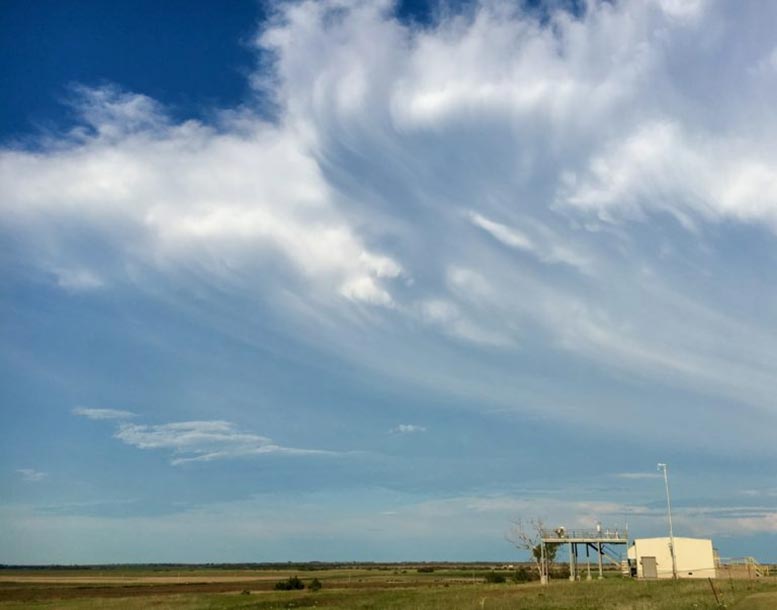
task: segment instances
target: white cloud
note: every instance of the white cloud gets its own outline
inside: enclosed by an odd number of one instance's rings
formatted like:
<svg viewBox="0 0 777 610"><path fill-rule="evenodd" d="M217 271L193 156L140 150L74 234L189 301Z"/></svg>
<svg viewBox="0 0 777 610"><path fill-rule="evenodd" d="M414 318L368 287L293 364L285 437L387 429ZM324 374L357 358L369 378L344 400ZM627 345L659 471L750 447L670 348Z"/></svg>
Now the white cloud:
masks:
<svg viewBox="0 0 777 610"><path fill-rule="evenodd" d="M343 295L351 300L364 302L377 305L390 306L393 302L391 297L387 291L379 287L375 279L367 276L362 276L348 281L342 285L340 290Z"/></svg>
<svg viewBox="0 0 777 610"><path fill-rule="evenodd" d="M94 420L120 420L132 418L136 416L136 414L132 412L124 410L108 409L78 407L71 410L74 415L85 417Z"/></svg>
<svg viewBox="0 0 777 610"><path fill-rule="evenodd" d="M748 428L767 448L777 377L773 286L763 280L774 246L761 233L777 232L777 127L769 101L777 94L777 80L770 77L775 41L757 26L776 18L775 6L730 8L726 3L674 0L590 2L580 19L558 9L543 23L511 2L485 2L420 29L400 22L385 3L335 1L282 3L256 43L275 57L272 71L254 75L253 84L279 106L274 123L247 108L222 114L212 125L170 119L162 106L145 96L111 89L81 90L82 125L32 151L5 148L0 155L0 229L14 234L19 257L42 269L64 290L109 289L121 283L141 292L155 279L153 294L189 312L194 306L185 289L189 277L230 301L251 304L215 320L245 340L260 342L245 323L259 301L301 340L358 366L472 400L473 408L532 409L568 422L571 410L584 420L595 403L603 426L627 426L656 432L655 418L607 384L604 402L589 394L602 379L585 380L585 396L560 371L575 369L640 384L645 381L737 403L710 408L698 427L675 431L701 440L723 421ZM543 376L522 363L548 362ZM758 410L759 417L736 417L740 407ZM105 246L97 255L83 245L97 241ZM223 311L208 301L202 311ZM490 349L487 366L477 357Z"/></svg>
<svg viewBox="0 0 777 610"><path fill-rule="evenodd" d="M700 17L708 0L658 0L658 4L663 11L671 17L683 20L694 20Z"/></svg>
<svg viewBox="0 0 777 610"><path fill-rule="evenodd" d="M746 535L761 534L777 534L777 511L764 512L746 517L736 517L714 522L708 530L714 533Z"/></svg>
<svg viewBox="0 0 777 610"><path fill-rule="evenodd" d="M577 253L568 245L564 244L562 240L545 227L535 227L539 234L536 240L520 231L489 219L479 214L472 212L469 217L473 224L481 228L506 246L532 254L541 261L547 263L565 263L584 270L590 265L590 261L584 255Z"/></svg>
<svg viewBox="0 0 777 610"><path fill-rule="evenodd" d="M310 449L303 449L280 446L267 437L238 431L230 422L215 420L211 421L192 421L153 425L145 425L122 423L115 434L116 438L129 445L142 449L163 449L172 450L174 456L170 463L177 465L193 462L206 462L215 460L241 458L271 454L294 455L333 455L329 451Z"/></svg>
<svg viewBox="0 0 777 610"><path fill-rule="evenodd" d="M426 432L427 428L423 426L412 424L400 424L390 430L391 434L410 434Z"/></svg>
<svg viewBox="0 0 777 610"><path fill-rule="evenodd" d="M764 222L777 232L777 172L774 168L777 161L777 151L759 152L743 150L728 138L710 135L697 137L695 141L675 123L662 121L639 126L637 131L611 144L603 155L592 160L586 173L581 177L572 179L573 184L563 199L566 204L594 210L609 220L620 213L631 216L654 210L669 212L687 225L695 216L715 221L728 218L746 222Z"/></svg>
<svg viewBox="0 0 777 610"><path fill-rule="evenodd" d="M230 268L243 268L263 260L271 265L276 252L313 287L324 290L332 285L347 298L380 305L390 304L390 295L381 282L401 275L401 266L388 256L371 251L333 205L333 195L316 164L292 130L286 130L255 120L228 125L222 133L194 122L172 125L146 97L105 90L86 90L81 110L93 131L76 131L67 142L44 155L7 150L0 156L1 220L22 232L42 232L53 219L76 221L79 227L106 233L117 254L128 262L172 271L179 265L199 264L218 278ZM70 289L89 289L103 285L97 271L84 269L78 259L83 255L62 236L34 253L40 264L55 273L59 286Z"/></svg>
<svg viewBox="0 0 777 610"><path fill-rule="evenodd" d="M530 238L516 229L512 229L502 224L490 220L478 214L473 212L470 217L472 222L486 231L499 241L510 247L527 251L533 251L535 248Z"/></svg>
<svg viewBox="0 0 777 610"><path fill-rule="evenodd" d="M24 481L29 482L38 482L42 480L48 476L48 474L31 468L23 468L21 469L17 469L16 472L21 475Z"/></svg>

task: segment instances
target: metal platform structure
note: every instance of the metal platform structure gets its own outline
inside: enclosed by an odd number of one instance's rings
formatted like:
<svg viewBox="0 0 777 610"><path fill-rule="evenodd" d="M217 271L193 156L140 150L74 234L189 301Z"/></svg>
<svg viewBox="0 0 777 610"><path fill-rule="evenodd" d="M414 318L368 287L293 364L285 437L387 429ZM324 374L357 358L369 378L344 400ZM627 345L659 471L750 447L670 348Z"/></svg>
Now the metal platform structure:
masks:
<svg viewBox="0 0 777 610"><path fill-rule="evenodd" d="M548 545L563 545L568 546L569 556L569 579L573 581L580 579L580 545L584 548L586 556L590 559L590 552L595 553L598 570L598 579L603 578L603 560L607 560L621 567L620 555L615 555L613 547L622 546L628 549L628 530L622 529L603 528L599 525L593 530L568 530L563 527L541 530L541 579L543 583L547 583L549 575L546 559ZM591 580L590 560L587 565L587 580Z"/></svg>

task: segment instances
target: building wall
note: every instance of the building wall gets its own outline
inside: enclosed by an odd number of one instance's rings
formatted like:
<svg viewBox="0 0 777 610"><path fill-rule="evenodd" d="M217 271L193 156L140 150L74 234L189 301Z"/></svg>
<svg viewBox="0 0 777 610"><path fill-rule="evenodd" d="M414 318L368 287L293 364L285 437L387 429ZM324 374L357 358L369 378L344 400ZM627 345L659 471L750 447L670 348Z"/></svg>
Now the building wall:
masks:
<svg viewBox="0 0 777 610"><path fill-rule="evenodd" d="M712 541L708 539L702 539L675 537L675 553L678 578L716 578L716 571ZM660 538L636 539L633 546L628 550L628 558L636 560L637 578L644 578L642 558L652 556L656 558L658 578L672 578L672 561L670 547L670 540L667 536Z"/></svg>

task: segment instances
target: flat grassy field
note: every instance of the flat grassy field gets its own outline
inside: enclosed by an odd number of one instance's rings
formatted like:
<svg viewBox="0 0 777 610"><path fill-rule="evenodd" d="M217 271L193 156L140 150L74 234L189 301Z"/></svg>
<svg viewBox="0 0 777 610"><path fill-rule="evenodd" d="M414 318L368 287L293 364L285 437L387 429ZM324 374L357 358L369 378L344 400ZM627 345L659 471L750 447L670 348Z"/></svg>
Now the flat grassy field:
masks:
<svg viewBox="0 0 777 610"><path fill-rule="evenodd" d="M545 587L535 583L484 584L484 576L492 570L482 566L441 567L421 572L414 566L382 566L320 569L286 569L140 568L0 570L0 609L127 609L188 610L313 608L379 610L415 609L420 610L552 610L699 610L725 607L738 610L777 610L777 578L754 580L714 580L718 603L708 581L663 581L641 582L611 574L602 581L579 582L557 581ZM322 583L321 591L275 591L275 583L295 575L308 585L314 577ZM514 572L504 570L503 575L510 576Z"/></svg>

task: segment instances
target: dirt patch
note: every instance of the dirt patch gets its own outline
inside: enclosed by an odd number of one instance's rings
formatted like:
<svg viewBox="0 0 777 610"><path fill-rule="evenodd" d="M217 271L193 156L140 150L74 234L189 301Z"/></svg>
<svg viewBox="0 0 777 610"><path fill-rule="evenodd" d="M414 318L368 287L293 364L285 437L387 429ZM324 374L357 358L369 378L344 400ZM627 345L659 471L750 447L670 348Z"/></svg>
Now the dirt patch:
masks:
<svg viewBox="0 0 777 610"><path fill-rule="evenodd" d="M52 576L36 575L26 576L0 575L0 583L35 584L113 585L150 584L202 584L236 582L273 581L280 579L279 575L215 576L175 576L171 575L161 576Z"/></svg>

